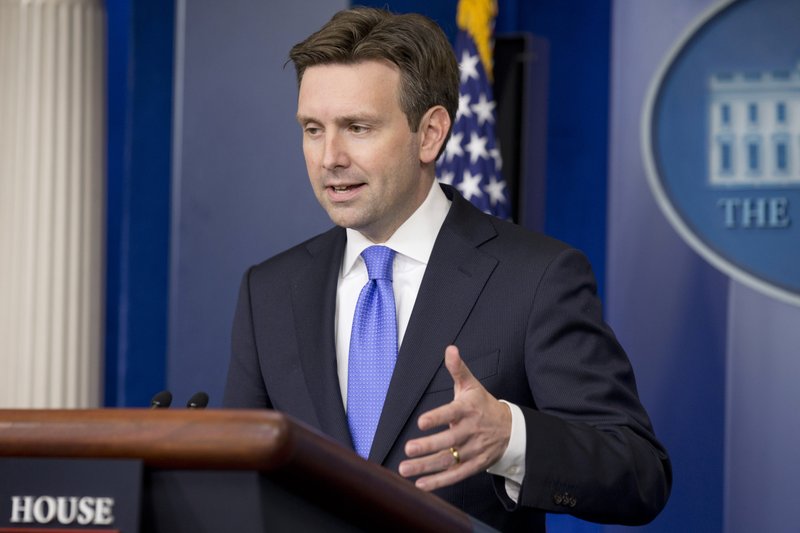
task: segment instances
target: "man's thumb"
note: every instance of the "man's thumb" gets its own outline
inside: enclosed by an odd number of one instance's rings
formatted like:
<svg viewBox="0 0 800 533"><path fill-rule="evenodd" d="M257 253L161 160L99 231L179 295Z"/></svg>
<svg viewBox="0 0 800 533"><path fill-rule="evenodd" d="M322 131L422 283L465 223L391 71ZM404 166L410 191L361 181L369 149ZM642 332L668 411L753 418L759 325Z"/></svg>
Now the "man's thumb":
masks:
<svg viewBox="0 0 800 533"><path fill-rule="evenodd" d="M466 365L461 358L457 347L452 345L446 348L445 353L445 364L450 374L454 381L455 393L469 386L474 380L474 378Z"/></svg>

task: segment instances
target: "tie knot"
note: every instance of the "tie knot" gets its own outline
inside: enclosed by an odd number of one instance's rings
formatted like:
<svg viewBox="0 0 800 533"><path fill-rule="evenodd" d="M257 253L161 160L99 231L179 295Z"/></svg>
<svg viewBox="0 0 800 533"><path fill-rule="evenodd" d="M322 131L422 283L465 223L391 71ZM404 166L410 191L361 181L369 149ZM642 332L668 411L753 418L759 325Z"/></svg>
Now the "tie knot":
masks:
<svg viewBox="0 0 800 533"><path fill-rule="evenodd" d="M379 246L371 246L362 251L361 255L365 261L370 280L381 279L385 279L392 281L393 277L392 273L393 261L395 255L395 251L385 246Z"/></svg>

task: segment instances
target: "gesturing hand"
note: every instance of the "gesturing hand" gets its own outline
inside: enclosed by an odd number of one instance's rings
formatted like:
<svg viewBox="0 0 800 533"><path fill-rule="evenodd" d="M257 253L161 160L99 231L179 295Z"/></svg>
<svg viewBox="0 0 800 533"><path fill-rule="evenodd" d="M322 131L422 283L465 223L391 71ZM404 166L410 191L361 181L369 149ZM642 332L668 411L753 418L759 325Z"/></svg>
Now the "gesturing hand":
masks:
<svg viewBox="0 0 800 533"><path fill-rule="evenodd" d="M500 459L507 447L511 431L511 415L509 407L493 397L471 373L460 357L457 347L449 345L445 352L445 364L454 381L454 398L452 402L424 413L418 419L419 429L424 430L447 425L447 429L429 436L411 440L406 443L405 452L410 459L400 462L399 471L403 477L423 476L416 480L416 486L423 490L430 491L456 483L472 475L484 471Z"/></svg>

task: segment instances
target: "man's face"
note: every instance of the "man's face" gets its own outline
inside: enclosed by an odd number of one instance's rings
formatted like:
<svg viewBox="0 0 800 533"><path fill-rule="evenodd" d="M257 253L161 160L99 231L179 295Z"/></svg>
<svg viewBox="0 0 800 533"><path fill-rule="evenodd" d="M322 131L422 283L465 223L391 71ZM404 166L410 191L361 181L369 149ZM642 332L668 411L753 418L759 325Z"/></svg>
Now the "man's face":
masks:
<svg viewBox="0 0 800 533"><path fill-rule="evenodd" d="M357 230L376 243L385 242L425 199L433 178L424 176L420 159L420 134L412 132L399 103L400 74L398 69L389 63L371 60L349 65L335 64L314 66L305 70L300 87L297 116L303 131L303 150L310 180L318 200L335 224Z"/></svg>

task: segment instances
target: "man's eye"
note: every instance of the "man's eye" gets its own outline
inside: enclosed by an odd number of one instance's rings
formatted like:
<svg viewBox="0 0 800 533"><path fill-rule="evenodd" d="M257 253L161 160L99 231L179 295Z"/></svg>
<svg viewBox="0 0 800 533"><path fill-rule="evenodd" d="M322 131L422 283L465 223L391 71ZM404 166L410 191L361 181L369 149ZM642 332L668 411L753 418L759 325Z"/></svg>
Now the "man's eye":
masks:
<svg viewBox="0 0 800 533"><path fill-rule="evenodd" d="M350 126L350 131L356 134L359 134L364 133L368 131L368 127L361 125L360 125L355 124Z"/></svg>
<svg viewBox="0 0 800 533"><path fill-rule="evenodd" d="M304 132L308 135L312 136L316 136L320 132L320 128L312 126L308 126L304 128Z"/></svg>

